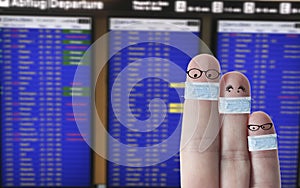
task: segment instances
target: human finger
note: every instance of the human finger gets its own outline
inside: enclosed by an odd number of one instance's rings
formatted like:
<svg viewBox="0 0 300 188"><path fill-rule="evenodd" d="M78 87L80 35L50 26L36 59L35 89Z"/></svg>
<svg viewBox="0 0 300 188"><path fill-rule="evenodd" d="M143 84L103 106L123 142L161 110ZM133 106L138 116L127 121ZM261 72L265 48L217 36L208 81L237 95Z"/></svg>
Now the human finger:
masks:
<svg viewBox="0 0 300 188"><path fill-rule="evenodd" d="M219 139L218 134L219 128L219 124L217 104L219 83L220 69L219 63L213 56L206 54L201 54L192 59L188 66L188 72L186 82L182 129L180 161L181 165L181 188L219 188ZM215 130L212 132L209 130Z"/></svg>
<svg viewBox="0 0 300 188"><path fill-rule="evenodd" d="M250 111L250 85L248 79L242 74L238 72L230 72L222 76L220 83L220 91L219 106L221 126L221 158L220 187L225 188L244 188L249 187L250 175L250 164L247 143L247 131L248 119Z"/></svg>
<svg viewBox="0 0 300 188"><path fill-rule="evenodd" d="M250 188L263 188L267 187L278 188L280 187L280 175L278 155L277 144L277 138L274 125L270 117L266 113L262 112L255 112L250 115L248 129L248 143L250 152L251 168Z"/></svg>

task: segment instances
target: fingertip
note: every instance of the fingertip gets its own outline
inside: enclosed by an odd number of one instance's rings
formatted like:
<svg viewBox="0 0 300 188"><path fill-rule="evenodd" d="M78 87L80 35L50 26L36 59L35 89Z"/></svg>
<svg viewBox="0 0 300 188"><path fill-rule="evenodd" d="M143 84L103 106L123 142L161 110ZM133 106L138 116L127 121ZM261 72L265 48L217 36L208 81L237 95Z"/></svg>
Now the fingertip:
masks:
<svg viewBox="0 0 300 188"><path fill-rule="evenodd" d="M192 69L199 69L203 71L211 70L215 70L218 72L218 76L214 79L210 79L205 76L204 73L203 73L201 77L197 78L193 78L194 74L192 73L191 72L188 76L187 74L187 82L218 82L220 79L220 71L221 73L219 61L213 56L209 54L202 54L195 56L190 62L187 69L187 71L188 71Z"/></svg>
<svg viewBox="0 0 300 188"><path fill-rule="evenodd" d="M224 79L228 79L228 77L230 77L234 75L234 76L239 77L242 79L246 79L247 81L247 77L242 73L238 71L231 71L226 73L221 77Z"/></svg>
<svg viewBox="0 0 300 188"><path fill-rule="evenodd" d="M249 123L256 123L260 121L272 121L269 115L263 111L256 111L252 113L249 117Z"/></svg>
<svg viewBox="0 0 300 188"><path fill-rule="evenodd" d="M229 72L223 75L220 81L220 97L247 97L251 95L250 86L250 84L248 78L243 74L237 71L231 71L233 72Z"/></svg>
<svg viewBox="0 0 300 188"><path fill-rule="evenodd" d="M248 127L248 130L249 136L261 135L274 134L276 133L275 128L275 127L271 118L268 114L262 111L256 111L258 112L253 112L249 117L249 125L257 125L261 126L263 125L267 125L265 129L265 130L260 127L258 130L250 130L252 129ZM273 125L268 129L269 124Z"/></svg>

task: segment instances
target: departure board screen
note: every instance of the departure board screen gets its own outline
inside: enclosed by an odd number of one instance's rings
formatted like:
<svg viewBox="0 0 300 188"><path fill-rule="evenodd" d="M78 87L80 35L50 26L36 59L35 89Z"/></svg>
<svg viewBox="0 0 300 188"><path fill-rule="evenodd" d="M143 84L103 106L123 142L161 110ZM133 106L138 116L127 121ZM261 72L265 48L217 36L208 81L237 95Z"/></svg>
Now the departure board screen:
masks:
<svg viewBox="0 0 300 188"><path fill-rule="evenodd" d="M278 136L280 165L281 169L282 187L285 188L296 187L297 183L299 132L300 94L300 22L260 21L219 20L217 32L217 56L220 61L223 73L230 71L237 70L245 73L251 82L252 104L252 111L262 110L270 115L275 125Z"/></svg>
<svg viewBox="0 0 300 188"><path fill-rule="evenodd" d="M91 43L91 18L85 17L14 16L4 15L0 17L0 37L1 95L1 187L91 187L91 150L84 140L77 127L72 109L73 105L80 105L82 110L77 120L85 122L88 128L91 120L89 88L90 82L91 67L89 62L80 63L80 59ZM73 82L73 77L78 66L82 66L86 74L81 76L81 82ZM76 97L80 103L72 104L72 97ZM83 136L90 138L88 134Z"/></svg>
<svg viewBox="0 0 300 188"><path fill-rule="evenodd" d="M179 154L177 153L166 161L161 161L156 164L145 167L136 167L124 165L117 162L125 159L128 164L133 163L141 164L148 161L155 161L161 152L165 152L170 147L175 147L179 151L180 135L172 146L165 144L160 151L146 150L144 159L136 158L136 147L146 147L161 143L171 135L178 124L181 120L182 108L181 100L183 96L186 69L191 58L199 53L200 45L198 40L191 40L190 35L196 36L199 40L200 33L200 20L176 19L157 19L109 18L109 25L110 31L109 46L110 56L108 76L109 80L109 117L108 130L111 136L123 144L134 147L128 153L124 153L121 147L115 145L109 140L108 154L114 162L108 162L108 187L180 187L179 160ZM160 125L151 131L137 131L127 128L132 125L138 120L142 121L147 119L150 115L148 105L153 98L159 98L166 104L167 108L166 116L163 120ZM125 123L119 121L116 116L117 112L125 117L127 113L132 113L133 117L127 115ZM176 74L171 71L173 65L177 65L184 74ZM160 79L163 75L170 76L172 81L171 84L164 80ZM153 122L156 122L156 109L161 105L155 106L152 114L154 117ZM120 74L125 75L126 79L118 80L117 78ZM136 83L134 82L144 74L147 76ZM143 129L151 125L144 123L141 128ZM179 48L183 48L190 52L189 55ZM163 59L173 62L170 64L159 59ZM111 93L113 86L117 92ZM120 49L117 53L112 53L116 49ZM179 88L179 94L175 90L174 88ZM130 89L130 95L125 94ZM171 45L178 44L178 46Z"/></svg>

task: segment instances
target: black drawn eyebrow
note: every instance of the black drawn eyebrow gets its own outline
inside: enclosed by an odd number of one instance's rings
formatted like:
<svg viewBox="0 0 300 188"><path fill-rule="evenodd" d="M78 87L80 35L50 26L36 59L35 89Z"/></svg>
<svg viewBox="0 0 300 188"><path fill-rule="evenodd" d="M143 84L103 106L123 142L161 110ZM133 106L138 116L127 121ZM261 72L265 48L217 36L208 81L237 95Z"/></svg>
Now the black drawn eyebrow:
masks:
<svg viewBox="0 0 300 188"><path fill-rule="evenodd" d="M238 90L239 89L240 89L245 92L246 90L244 86L239 86Z"/></svg>
<svg viewBox="0 0 300 188"><path fill-rule="evenodd" d="M230 85L226 87L226 91L231 91L229 90L234 88L232 87L234 86Z"/></svg>

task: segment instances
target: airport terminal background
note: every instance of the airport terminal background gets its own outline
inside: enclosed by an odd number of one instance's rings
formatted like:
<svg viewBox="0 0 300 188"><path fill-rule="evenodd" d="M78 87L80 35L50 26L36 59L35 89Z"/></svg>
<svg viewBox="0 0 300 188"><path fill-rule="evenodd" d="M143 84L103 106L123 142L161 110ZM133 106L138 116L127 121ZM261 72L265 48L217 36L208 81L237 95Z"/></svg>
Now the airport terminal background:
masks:
<svg viewBox="0 0 300 188"><path fill-rule="evenodd" d="M249 78L252 88L252 111L263 110L270 114L275 124L278 135L282 188L299 187L299 162L300 69L300 2L260 1L169 1L133 1L128 0L110 1L91 1L75 5L62 0L16 2L7 0L0 0L0 89L1 176L1 187L93 187L97 185L109 187L180 187L179 160L179 153L166 161L150 167L128 167L109 162L93 152L82 138L102 147L107 147L107 154L116 161L125 157L128 162L134 161L135 150L128 156L122 156L122 151L104 137L95 137L95 116L100 116L110 134L125 145L148 146L159 143L170 136L174 130L172 125L179 121L182 111L182 102L184 75L179 75L171 84L153 77L158 74L172 75L168 68L158 61L146 67L139 63L127 72L127 80L117 80L117 75L132 62L148 57L167 58L185 70L190 59L188 55L168 44L172 42L179 43L193 55L197 55L202 49L198 41L187 41L190 33L200 37L209 47L220 62L223 73L234 70L242 71ZM134 112L130 124L136 119L146 119L149 115L147 104L155 97L160 97L167 105L167 115L160 127L151 132L139 133L129 130L119 122L116 116L122 115L121 111ZM96 76L93 67L100 61L98 57L89 62L80 62L82 56L92 43L107 32L113 33L107 41L106 51L100 53L112 57L97 79L99 83L96 88L96 104L98 111L92 111L91 91L92 79ZM129 100L131 109L124 109L125 90L131 88L138 73L142 69L152 76L133 86ZM129 46L113 54L113 49L142 40L160 40L161 43L148 42ZM76 125L75 117L89 128L86 135L81 135ZM78 66L85 72L80 77L80 82L74 82L73 77ZM160 151L147 153L145 160L155 160ZM143 27L126 27L129 22L140 23ZM75 105L81 106L82 111L74 113L71 108ZM114 83L119 93L110 93ZM169 25L180 25L184 30L178 29ZM179 137L177 143L169 147L179 147ZM77 103L71 103L75 96ZM181 93L176 95L175 88Z"/></svg>

